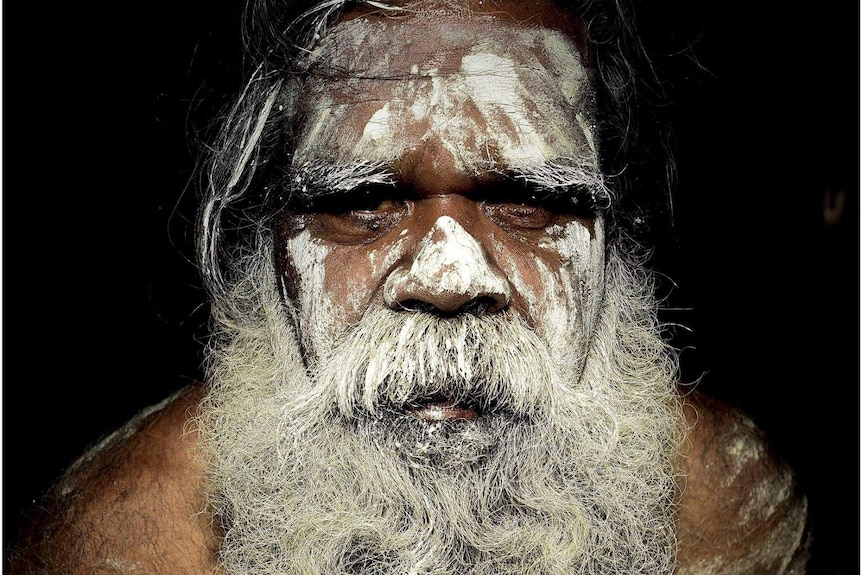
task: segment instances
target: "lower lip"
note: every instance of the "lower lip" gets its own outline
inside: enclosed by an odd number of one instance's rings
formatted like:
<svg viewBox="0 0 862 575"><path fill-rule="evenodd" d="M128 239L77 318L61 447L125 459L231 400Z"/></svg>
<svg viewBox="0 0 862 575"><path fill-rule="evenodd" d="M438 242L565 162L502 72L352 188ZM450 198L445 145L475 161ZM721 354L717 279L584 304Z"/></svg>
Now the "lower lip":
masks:
<svg viewBox="0 0 862 575"><path fill-rule="evenodd" d="M410 412L415 416L421 419L434 422L441 421L449 421L461 419L466 420L475 420L479 416L475 410L467 408L459 407L451 402L431 402L418 407L410 408Z"/></svg>

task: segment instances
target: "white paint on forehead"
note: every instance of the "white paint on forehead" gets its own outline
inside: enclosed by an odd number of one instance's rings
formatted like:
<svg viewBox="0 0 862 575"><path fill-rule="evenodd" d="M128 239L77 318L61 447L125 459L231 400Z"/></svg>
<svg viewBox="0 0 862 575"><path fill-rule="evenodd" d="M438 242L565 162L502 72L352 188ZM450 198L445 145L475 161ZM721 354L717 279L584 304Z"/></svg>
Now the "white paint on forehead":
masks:
<svg viewBox="0 0 862 575"><path fill-rule="evenodd" d="M442 30L434 49L417 47L414 18L401 23L355 19L336 25L314 53L313 61L330 64L348 72L337 77L312 77L307 84L308 119L302 130L295 161L330 155L330 161L393 161L406 151L432 140L448 150L460 168L470 172L488 166L488 149L495 150L495 159L513 168L525 168L561 158L572 158L598 166L589 117L590 91L588 77L574 42L558 31L542 28L522 28L487 18L472 21L470 26ZM344 129L356 118L368 118L361 134ZM400 51L409 52L415 61L407 63Z"/></svg>
<svg viewBox="0 0 862 575"><path fill-rule="evenodd" d="M572 42L561 33L549 33L541 36L544 46L544 54L552 60L551 68L558 76L564 97L569 103L574 104L582 92L584 87L589 85L586 72L581 63L580 56ZM577 60L579 65L571 66L572 59Z"/></svg>
<svg viewBox="0 0 862 575"><path fill-rule="evenodd" d="M488 124L489 135L495 134L496 143L504 145L501 150L503 157L510 166L520 164L522 159L550 158L554 153L548 149L546 139L538 130L544 131L544 125L538 126L534 125L534 119L530 117L525 101L524 90L516 62L512 59L489 53L479 53L463 56L461 65L462 77L453 79L453 88L457 88L457 81L462 81L468 97L480 110L483 118ZM507 128L496 124L506 119L519 135L515 138L506 136ZM457 157L457 148L449 150ZM458 144L444 139L447 145ZM437 131L443 131L438 123ZM438 122L446 120L435 117Z"/></svg>
<svg viewBox="0 0 862 575"><path fill-rule="evenodd" d="M390 115L389 110L389 103L385 103L383 107L373 114L366 126L363 133L363 139L377 140L381 140L385 138L391 138L393 132L389 122Z"/></svg>

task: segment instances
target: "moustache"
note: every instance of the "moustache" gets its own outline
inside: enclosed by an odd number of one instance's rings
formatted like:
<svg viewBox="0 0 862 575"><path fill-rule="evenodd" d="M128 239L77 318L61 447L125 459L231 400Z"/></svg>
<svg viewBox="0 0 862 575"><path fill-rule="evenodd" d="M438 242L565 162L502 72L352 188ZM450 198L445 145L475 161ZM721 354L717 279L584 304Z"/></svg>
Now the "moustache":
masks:
<svg viewBox="0 0 862 575"><path fill-rule="evenodd" d="M429 408L484 415L504 413L526 418L546 416L562 388L548 345L514 311L491 315L462 314L451 318L420 311L396 311L377 308L369 311L342 336L318 364L314 387L329 395L328 399L342 416L349 419L365 414L374 415L389 411L403 412Z"/></svg>

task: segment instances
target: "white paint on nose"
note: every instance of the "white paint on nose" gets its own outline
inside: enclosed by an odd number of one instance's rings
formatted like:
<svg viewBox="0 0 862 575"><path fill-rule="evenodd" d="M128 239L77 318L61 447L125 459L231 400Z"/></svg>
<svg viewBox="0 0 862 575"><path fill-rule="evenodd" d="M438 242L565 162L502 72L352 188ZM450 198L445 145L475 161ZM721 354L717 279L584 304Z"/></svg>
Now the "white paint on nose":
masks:
<svg viewBox="0 0 862 575"><path fill-rule="evenodd" d="M455 294L462 297L465 302L477 297L489 296L506 301L511 299L511 288L500 272L492 267L480 245L456 220L448 216L441 216L420 242L417 253L409 270L402 269L394 271L388 279L385 294L390 305L409 299L422 299L426 296Z"/></svg>

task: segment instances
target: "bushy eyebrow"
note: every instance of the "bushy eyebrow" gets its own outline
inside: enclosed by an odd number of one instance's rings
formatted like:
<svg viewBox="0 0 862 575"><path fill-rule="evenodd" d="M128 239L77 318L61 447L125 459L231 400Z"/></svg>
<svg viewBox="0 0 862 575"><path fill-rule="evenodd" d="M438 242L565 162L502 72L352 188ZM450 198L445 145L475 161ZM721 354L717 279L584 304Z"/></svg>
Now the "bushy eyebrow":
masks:
<svg viewBox="0 0 862 575"><path fill-rule="evenodd" d="M502 180L523 184L528 190L543 196L562 198L567 197L573 205L582 205L601 210L607 209L612 203L612 194L606 185L604 176L592 162L582 161L554 161L527 167L501 169L492 167L488 172L498 175ZM348 193L355 190L371 186L386 185L397 186L400 180L385 162L361 162L345 164L332 164L325 162L307 162L289 169L285 190L289 203L312 203L317 199Z"/></svg>
<svg viewBox="0 0 862 575"><path fill-rule="evenodd" d="M300 201L313 199L334 194L345 193L358 188L371 185L395 185L397 180L384 162L363 162L351 164L331 164L322 162L316 163L309 162L298 166L292 167L289 172L286 185L289 196Z"/></svg>
<svg viewBox="0 0 862 575"><path fill-rule="evenodd" d="M571 162L561 163L560 161L548 162L523 168L509 168L503 173L506 177L519 181L536 191L558 196L570 195L576 204L580 196L587 195L591 206L599 210L607 209L612 203L612 193L606 184L604 176L593 162L575 160Z"/></svg>

